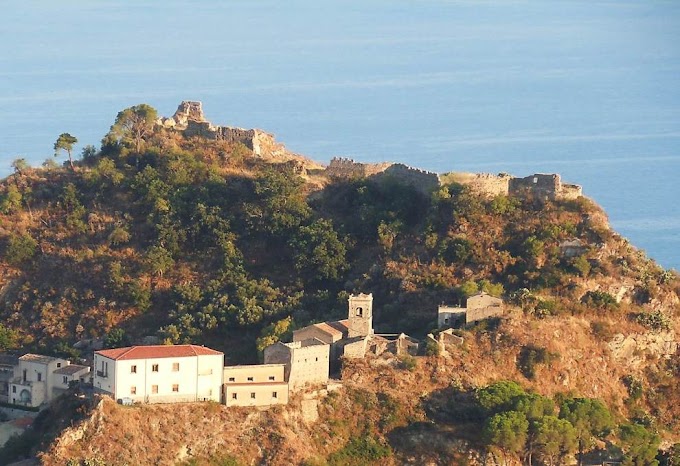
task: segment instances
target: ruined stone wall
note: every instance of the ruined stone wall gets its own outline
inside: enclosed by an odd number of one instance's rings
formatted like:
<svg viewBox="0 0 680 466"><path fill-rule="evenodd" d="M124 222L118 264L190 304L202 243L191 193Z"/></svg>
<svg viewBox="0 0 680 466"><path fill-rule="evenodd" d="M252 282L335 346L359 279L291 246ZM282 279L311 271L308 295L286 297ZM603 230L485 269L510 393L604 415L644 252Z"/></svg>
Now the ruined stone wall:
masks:
<svg viewBox="0 0 680 466"><path fill-rule="evenodd" d="M559 197L563 199L576 199L582 196L582 187L578 185L570 184L562 184L562 189Z"/></svg>
<svg viewBox="0 0 680 466"><path fill-rule="evenodd" d="M475 192L488 197L494 197L500 195L508 195L509 191L509 183L512 176L505 174L497 175L486 173L474 174L476 173L454 173L447 176L447 181L453 181L470 187Z"/></svg>
<svg viewBox="0 0 680 466"><path fill-rule="evenodd" d="M438 174L436 173L412 167L399 163L391 166L378 175L379 176L391 177L403 183L408 184L416 188L425 192L432 192L440 186L440 179Z"/></svg>
<svg viewBox="0 0 680 466"><path fill-rule="evenodd" d="M529 193L541 198L552 199L556 199L561 191L561 180L559 175L555 174L536 174L522 178L511 178L509 186L509 194L514 195L522 195Z"/></svg>
<svg viewBox="0 0 680 466"><path fill-rule="evenodd" d="M493 317L498 317L502 315L504 311L502 306L490 306L486 307L472 309L468 309L466 315L466 324L478 321L487 319Z"/></svg>
<svg viewBox="0 0 680 466"><path fill-rule="evenodd" d="M356 162L352 159L339 157L334 157L326 168L325 172L327 176L341 178L353 179L358 178L362 178L376 174L384 171L392 165L391 163L369 164Z"/></svg>

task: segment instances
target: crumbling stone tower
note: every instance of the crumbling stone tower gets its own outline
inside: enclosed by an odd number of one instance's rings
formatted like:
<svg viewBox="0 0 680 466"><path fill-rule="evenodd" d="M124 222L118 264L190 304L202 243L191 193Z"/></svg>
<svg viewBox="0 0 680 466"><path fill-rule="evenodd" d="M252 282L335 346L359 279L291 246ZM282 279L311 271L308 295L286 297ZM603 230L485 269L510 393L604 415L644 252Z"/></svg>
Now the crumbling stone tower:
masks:
<svg viewBox="0 0 680 466"><path fill-rule="evenodd" d="M372 320L372 304L373 298L372 294L365 294L361 293L357 295L350 295L349 299L348 334L348 338L359 337L364 337L373 333Z"/></svg>

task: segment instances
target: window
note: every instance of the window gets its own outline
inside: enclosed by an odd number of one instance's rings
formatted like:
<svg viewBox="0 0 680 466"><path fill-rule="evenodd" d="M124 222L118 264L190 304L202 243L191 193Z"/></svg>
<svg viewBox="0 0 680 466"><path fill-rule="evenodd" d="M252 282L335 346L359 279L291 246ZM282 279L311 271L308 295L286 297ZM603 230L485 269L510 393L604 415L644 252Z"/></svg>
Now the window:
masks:
<svg viewBox="0 0 680 466"><path fill-rule="evenodd" d="M131 395L135 395L136 393L136 386L131 386L130 393Z"/></svg>
<svg viewBox="0 0 680 466"><path fill-rule="evenodd" d="M318 357L315 357L315 361L319 362L318 361Z"/></svg>
<svg viewBox="0 0 680 466"><path fill-rule="evenodd" d="M255 379L252 377L247 377L247 381L251 381L251 382Z"/></svg>
<svg viewBox="0 0 680 466"><path fill-rule="evenodd" d="M56 365L57 368L60 368L61 367L61 363L58 362Z"/></svg>
<svg viewBox="0 0 680 466"><path fill-rule="evenodd" d="M356 315L359 317L363 317L363 309L360 307L359 306L356 310Z"/></svg>
<svg viewBox="0 0 680 466"><path fill-rule="evenodd" d="M42 381L42 373L38 372L37 375L37 380L38 382Z"/></svg>
<svg viewBox="0 0 680 466"><path fill-rule="evenodd" d="M63 384L68 384L68 378L67 376L63 376Z"/></svg>
<svg viewBox="0 0 680 466"><path fill-rule="evenodd" d="M157 364L153 364L152 367L152 372L159 372L159 365Z"/></svg>
<svg viewBox="0 0 680 466"><path fill-rule="evenodd" d="M256 397L256 396L255 392L251 392L250 394L250 398L253 399L257 398Z"/></svg>
<svg viewBox="0 0 680 466"><path fill-rule="evenodd" d="M16 393L16 386L13 386L12 389L12 393Z"/></svg>
<svg viewBox="0 0 680 466"><path fill-rule="evenodd" d="M535 184L538 183L538 177L534 177L533 179L533 183Z"/></svg>
<svg viewBox="0 0 680 466"><path fill-rule="evenodd" d="M172 391L175 392L179 392L179 385L177 384L173 384L172 387Z"/></svg>
<svg viewBox="0 0 680 466"><path fill-rule="evenodd" d="M273 393L272 391L272 398L278 398L277 393L275 390Z"/></svg>
<svg viewBox="0 0 680 466"><path fill-rule="evenodd" d="M157 394L158 392L158 385L152 385L151 390L153 394Z"/></svg>
<svg viewBox="0 0 680 466"><path fill-rule="evenodd" d="M270 381L274 381L275 380L275 376L269 376L268 378Z"/></svg>
<svg viewBox="0 0 680 466"><path fill-rule="evenodd" d="M228 381L231 382L235 382L235 377L229 377Z"/></svg>
<svg viewBox="0 0 680 466"><path fill-rule="evenodd" d="M131 368L131 373L137 373L137 367L136 365L132 365Z"/></svg>
<svg viewBox="0 0 680 466"><path fill-rule="evenodd" d="M237 393L232 393L232 399L236 400L237 398Z"/></svg>
<svg viewBox="0 0 680 466"><path fill-rule="evenodd" d="M172 367L172 371L176 372L179 371L179 363L173 363Z"/></svg>

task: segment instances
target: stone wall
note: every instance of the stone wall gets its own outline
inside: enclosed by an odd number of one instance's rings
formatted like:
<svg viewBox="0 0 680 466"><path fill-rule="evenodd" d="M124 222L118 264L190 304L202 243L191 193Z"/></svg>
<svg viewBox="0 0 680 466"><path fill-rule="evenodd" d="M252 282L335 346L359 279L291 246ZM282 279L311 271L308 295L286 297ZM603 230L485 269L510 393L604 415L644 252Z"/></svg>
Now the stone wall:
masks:
<svg viewBox="0 0 680 466"><path fill-rule="evenodd" d="M182 101L172 118L160 118L156 124L165 128L181 131L185 137L199 136L204 138L244 144L257 156L280 156L288 153L283 145L276 142L273 135L257 129L247 129L225 126L215 126L206 119L202 107L202 103L197 101Z"/></svg>
<svg viewBox="0 0 680 466"><path fill-rule="evenodd" d="M360 163L348 158L334 157L326 168L325 171L326 176L334 178L351 179L357 179L370 177L377 181L381 181L393 179L403 183L408 184L418 189L428 193L440 186L439 174L412 167L399 163L395 164L386 162L377 164Z"/></svg>
<svg viewBox="0 0 680 466"><path fill-rule="evenodd" d="M363 178L383 172L393 164L389 163L371 164L356 162L353 159L340 157L334 157L326 168L325 170L325 174L330 177L349 179Z"/></svg>
<svg viewBox="0 0 680 466"><path fill-rule="evenodd" d="M475 192L488 197L494 197L500 195L508 195L509 191L509 182L512 177L506 174L495 175L487 173L452 173L447 175L447 180L468 186Z"/></svg>

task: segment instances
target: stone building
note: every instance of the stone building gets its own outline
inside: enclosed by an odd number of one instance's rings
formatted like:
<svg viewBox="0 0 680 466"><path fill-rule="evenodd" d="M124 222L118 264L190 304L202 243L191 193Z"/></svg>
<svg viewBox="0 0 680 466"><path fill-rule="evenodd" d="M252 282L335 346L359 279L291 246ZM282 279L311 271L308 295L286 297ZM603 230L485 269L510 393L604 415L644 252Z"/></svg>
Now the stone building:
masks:
<svg viewBox="0 0 680 466"><path fill-rule="evenodd" d="M442 305L438 306L438 327L448 327L457 326L461 324L469 324L481 320L502 315L504 311L504 304L502 299L490 295L484 292L481 292L469 297L466 301L466 307L458 307Z"/></svg>
<svg viewBox="0 0 680 466"><path fill-rule="evenodd" d="M290 390L295 390L307 385L321 384L327 382L329 378L330 358L330 345L316 338L302 340L289 343L278 342L264 349L264 364L279 364L284 366L284 380L288 382Z"/></svg>
<svg viewBox="0 0 680 466"><path fill-rule="evenodd" d="M503 300L490 295L484 292L480 292L468 298L466 304L466 309L465 320L466 324L502 315L504 311L504 307Z"/></svg>
<svg viewBox="0 0 680 466"><path fill-rule="evenodd" d="M351 358L364 356L367 346L367 338L373 334L373 295L360 293L356 295L350 295L348 302L348 318L343 320L313 324L293 332L293 341L303 341L311 338L315 338L331 346L330 347L331 364L335 366L342 356Z"/></svg>
<svg viewBox="0 0 680 466"><path fill-rule="evenodd" d="M289 386L285 379L285 364L263 364L261 365L252 365L230 366L224 367L223 374L223 402L228 406L256 406L260 407L284 404L288 403Z"/></svg>

